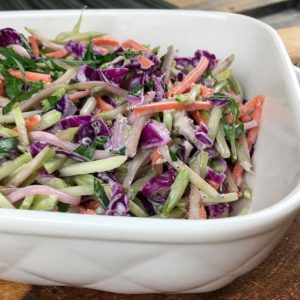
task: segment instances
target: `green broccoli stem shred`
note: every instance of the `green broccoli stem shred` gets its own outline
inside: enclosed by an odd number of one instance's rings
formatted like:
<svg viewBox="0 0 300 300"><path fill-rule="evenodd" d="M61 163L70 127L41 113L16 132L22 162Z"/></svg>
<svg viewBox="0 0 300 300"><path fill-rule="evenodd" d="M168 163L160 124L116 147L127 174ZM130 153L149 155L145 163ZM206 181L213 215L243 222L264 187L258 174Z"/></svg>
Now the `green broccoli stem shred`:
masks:
<svg viewBox="0 0 300 300"><path fill-rule="evenodd" d="M189 173L187 170L183 169L178 172L178 173L174 182L171 187L171 191L169 193L167 200L164 205L162 209L162 213L164 216L168 216L170 212L174 209L177 204L181 199L184 192L189 182Z"/></svg>

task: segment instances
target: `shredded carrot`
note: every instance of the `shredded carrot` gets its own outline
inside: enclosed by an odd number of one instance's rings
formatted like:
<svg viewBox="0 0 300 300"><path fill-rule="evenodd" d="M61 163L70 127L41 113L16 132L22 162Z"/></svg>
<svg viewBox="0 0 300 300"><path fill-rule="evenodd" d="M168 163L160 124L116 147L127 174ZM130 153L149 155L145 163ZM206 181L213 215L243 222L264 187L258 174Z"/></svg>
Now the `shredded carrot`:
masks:
<svg viewBox="0 0 300 300"><path fill-rule="evenodd" d="M26 127L28 131L31 131L34 126L35 125L41 120L41 116L39 115L36 115L29 117L25 119L25 121Z"/></svg>
<svg viewBox="0 0 300 300"><path fill-rule="evenodd" d="M30 45L31 45L32 50L33 54L35 57L39 57L39 44L37 38L34 36L32 35L28 37Z"/></svg>
<svg viewBox="0 0 300 300"><path fill-rule="evenodd" d="M139 64L140 64L142 69L148 69L155 64L154 63L152 60L151 60L142 55L138 55L140 56L137 56L137 60Z"/></svg>
<svg viewBox="0 0 300 300"><path fill-rule="evenodd" d="M82 207L84 206L79 206L79 213L84 214L92 215L96 215L96 214L95 210L88 208Z"/></svg>
<svg viewBox="0 0 300 300"><path fill-rule="evenodd" d="M47 53L46 56L56 58L62 58L66 57L69 53L65 48L60 48L62 49L59 49L55 51Z"/></svg>
<svg viewBox="0 0 300 300"><path fill-rule="evenodd" d="M247 141L249 150L251 150L256 141L258 133L262 110L262 106L264 99L259 99L258 101L257 99L255 110L254 108L253 116L252 120L254 120L257 122L257 126L249 130L247 136Z"/></svg>
<svg viewBox="0 0 300 300"><path fill-rule="evenodd" d="M208 123L208 121L203 117L199 111L193 111L192 113L191 111L192 118L197 122L195 123L200 124L202 121L206 126Z"/></svg>
<svg viewBox="0 0 300 300"><path fill-rule="evenodd" d="M79 100L79 99L90 95L91 91L89 90L85 90L81 91L78 91L71 94L68 94L69 98L73 103L77 103Z"/></svg>
<svg viewBox="0 0 300 300"><path fill-rule="evenodd" d="M129 40L124 41L122 44L123 47L128 48L139 51L147 51L147 48L145 47L141 44L134 40L129 39Z"/></svg>
<svg viewBox="0 0 300 300"><path fill-rule="evenodd" d="M183 80L171 90L171 95L175 96L181 94L190 88L192 84L199 80L207 68L209 64L209 62L207 58L203 56L200 60L197 66L187 74Z"/></svg>
<svg viewBox="0 0 300 300"><path fill-rule="evenodd" d="M43 81L44 83L48 83L52 81L51 76L50 74L45 74L33 72L27 71L26 70L25 75L26 80L31 81ZM23 76L21 72L17 70L9 70L9 73L14 77L21 79L23 79Z"/></svg>
<svg viewBox="0 0 300 300"><path fill-rule="evenodd" d="M4 87L3 82L4 81L0 80L0 96L4 96L5 95L5 91Z"/></svg>
<svg viewBox="0 0 300 300"><path fill-rule="evenodd" d="M233 120L233 116L232 115L228 113L227 115L226 113L226 119L228 123L228 124L232 124Z"/></svg>
<svg viewBox="0 0 300 300"><path fill-rule="evenodd" d="M86 203L84 203L84 206L85 208L94 210L98 208L100 206L100 202L96 200L91 200Z"/></svg>
<svg viewBox="0 0 300 300"><path fill-rule="evenodd" d="M218 190L220 188L220 184L217 183L213 181L209 180L208 179L208 183L216 190Z"/></svg>
<svg viewBox="0 0 300 300"><path fill-rule="evenodd" d="M200 93L201 91L201 96L205 97L209 97L213 95L214 94L214 90L211 88L205 86L201 86L201 90Z"/></svg>
<svg viewBox="0 0 300 300"><path fill-rule="evenodd" d="M152 152L151 157L151 162L152 166L156 165L159 160L162 156L158 150L157 149L157 148Z"/></svg>
<svg viewBox="0 0 300 300"><path fill-rule="evenodd" d="M232 177L237 186L239 186L241 183L241 181L244 169L243 171L243 169L239 163L238 161L234 166L234 167L232 171Z"/></svg>
<svg viewBox="0 0 300 300"><path fill-rule="evenodd" d="M200 204L199 213L199 219L207 219L207 214L205 208L203 204Z"/></svg>
<svg viewBox="0 0 300 300"><path fill-rule="evenodd" d="M193 111L196 110L206 110L212 108L212 103L208 102L198 101L186 104L182 104L175 101L168 101L164 102L155 102L143 105L137 106L133 109L134 113L138 114L149 113L154 113L161 112L167 110L174 110L172 109L179 110Z"/></svg>
<svg viewBox="0 0 300 300"><path fill-rule="evenodd" d="M248 101L243 105L239 108L239 118L241 118L245 115L249 115L255 108L257 103L263 103L265 99L265 97L261 95L256 95L252 100Z"/></svg>
<svg viewBox="0 0 300 300"><path fill-rule="evenodd" d="M96 45L93 46L94 49L99 51L100 52L104 55L108 53L109 52L106 48Z"/></svg>
<svg viewBox="0 0 300 300"><path fill-rule="evenodd" d="M120 46L120 42L114 39L107 36L100 36L102 37L97 37L92 40L93 44L99 46L111 46L116 47Z"/></svg>
<svg viewBox="0 0 300 300"><path fill-rule="evenodd" d="M97 107L97 108L100 112L104 111L108 111L113 109L113 106L109 104L100 97L96 97Z"/></svg>

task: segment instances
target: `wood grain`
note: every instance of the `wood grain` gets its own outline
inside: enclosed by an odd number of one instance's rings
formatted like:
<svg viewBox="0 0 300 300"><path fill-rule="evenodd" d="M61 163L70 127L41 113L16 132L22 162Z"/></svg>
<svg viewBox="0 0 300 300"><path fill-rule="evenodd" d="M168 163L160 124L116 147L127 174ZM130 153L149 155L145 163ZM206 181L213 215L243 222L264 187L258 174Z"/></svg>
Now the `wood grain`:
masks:
<svg viewBox="0 0 300 300"><path fill-rule="evenodd" d="M278 29L278 32L282 39L293 62L295 64L299 66L300 66L300 26L295 26L293 27Z"/></svg>
<svg viewBox="0 0 300 300"><path fill-rule="evenodd" d="M180 0L168 0L166 1L177 6L181 8L195 8L205 10L225 11L228 12L237 12L244 11L260 7L274 4L283 2L287 2L287 0L263 0L265 1L257 0L245 0L241 1L233 0Z"/></svg>

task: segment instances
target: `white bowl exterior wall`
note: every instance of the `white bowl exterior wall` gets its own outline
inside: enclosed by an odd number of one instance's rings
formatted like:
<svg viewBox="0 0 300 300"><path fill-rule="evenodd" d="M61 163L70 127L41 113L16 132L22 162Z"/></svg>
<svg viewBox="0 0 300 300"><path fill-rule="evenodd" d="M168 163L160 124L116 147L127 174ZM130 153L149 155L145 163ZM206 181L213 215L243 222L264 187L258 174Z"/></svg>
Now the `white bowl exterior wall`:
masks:
<svg viewBox="0 0 300 300"><path fill-rule="evenodd" d="M67 239L24 235L0 234L1 243L0 252L0 278L5 279L40 285L70 285L91 288L119 293L183 293L208 292L219 288L229 283L237 277L249 271L265 259L282 237L290 223L286 223L274 230L248 238L219 243L203 243L174 244L126 242L82 239Z"/></svg>

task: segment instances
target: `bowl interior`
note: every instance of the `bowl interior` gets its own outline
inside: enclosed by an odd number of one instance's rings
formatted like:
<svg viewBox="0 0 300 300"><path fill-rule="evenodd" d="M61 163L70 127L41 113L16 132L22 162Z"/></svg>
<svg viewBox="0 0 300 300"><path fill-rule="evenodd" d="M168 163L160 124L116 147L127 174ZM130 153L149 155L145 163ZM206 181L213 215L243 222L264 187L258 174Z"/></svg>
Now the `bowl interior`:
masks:
<svg viewBox="0 0 300 300"><path fill-rule="evenodd" d="M146 11L118 11L114 10L106 11L94 11L90 10L85 12L82 24L82 30L94 30L104 32L120 40L131 38L152 46L161 45L161 54L171 43L179 51L179 55L193 55L194 51L199 48L208 50L216 54L218 58L224 59L233 52L236 58L233 68L243 87L247 99L259 94L265 95L269 99L265 102L259 138L257 142L254 158L254 164L255 176L248 176L249 185L253 188L254 198L251 207L253 211L257 211L277 203L297 185L300 177L300 167L297 163L300 156L298 137L298 129L299 123L296 116L299 111L298 98L300 94L291 66L283 47L272 30L265 25L249 18L236 15L192 12ZM19 14L13 12L5 14L1 17L1 27L9 26L24 32L24 26L37 28L46 35L53 37L59 32L70 30L80 14L80 11L66 11L50 12L42 11Z"/></svg>

